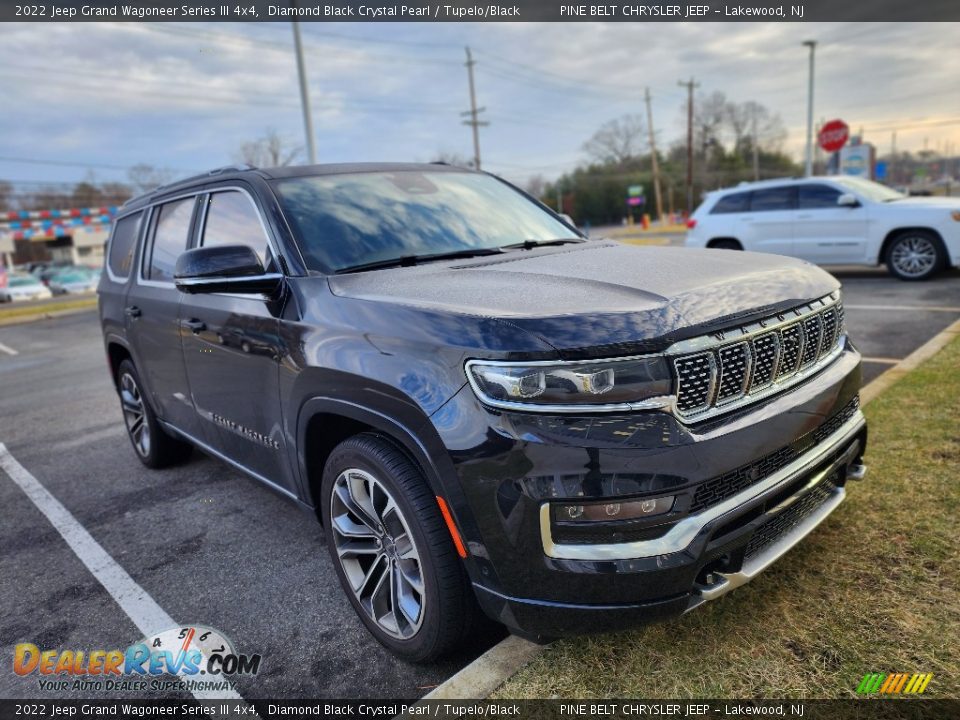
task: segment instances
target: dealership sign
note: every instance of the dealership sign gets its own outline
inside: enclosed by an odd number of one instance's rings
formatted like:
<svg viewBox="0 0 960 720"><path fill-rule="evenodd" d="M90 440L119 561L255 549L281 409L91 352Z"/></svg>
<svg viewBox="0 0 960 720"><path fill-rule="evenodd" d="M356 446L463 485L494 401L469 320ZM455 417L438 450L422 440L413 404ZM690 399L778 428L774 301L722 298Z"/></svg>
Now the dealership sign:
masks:
<svg viewBox="0 0 960 720"><path fill-rule="evenodd" d="M824 124L821 128L818 135L818 141L819 145L824 151L832 153L841 149L846 143L849 137L849 127L842 120L836 119Z"/></svg>

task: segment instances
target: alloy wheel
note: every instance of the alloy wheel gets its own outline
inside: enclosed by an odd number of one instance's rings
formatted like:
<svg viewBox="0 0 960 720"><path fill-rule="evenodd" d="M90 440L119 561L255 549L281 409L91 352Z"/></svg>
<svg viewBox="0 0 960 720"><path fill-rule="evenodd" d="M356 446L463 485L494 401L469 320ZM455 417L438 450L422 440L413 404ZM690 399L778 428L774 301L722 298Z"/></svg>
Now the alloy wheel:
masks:
<svg viewBox="0 0 960 720"><path fill-rule="evenodd" d="M937 261L937 251L933 244L928 238L920 236L909 236L896 243L891 254L891 261L898 271L907 277L919 277L927 274L933 269Z"/></svg>
<svg viewBox="0 0 960 720"><path fill-rule="evenodd" d="M408 640L418 632L424 617L425 596L421 558L407 520L386 486L368 472L352 468L342 471L335 481L331 497L331 526L337 556L356 599L366 615L391 637Z"/></svg>
<svg viewBox="0 0 960 720"><path fill-rule="evenodd" d="M150 452L150 432L145 413L144 401L135 379L128 373L124 373L120 380L120 388L121 402L124 418L128 432L138 453L146 458Z"/></svg>

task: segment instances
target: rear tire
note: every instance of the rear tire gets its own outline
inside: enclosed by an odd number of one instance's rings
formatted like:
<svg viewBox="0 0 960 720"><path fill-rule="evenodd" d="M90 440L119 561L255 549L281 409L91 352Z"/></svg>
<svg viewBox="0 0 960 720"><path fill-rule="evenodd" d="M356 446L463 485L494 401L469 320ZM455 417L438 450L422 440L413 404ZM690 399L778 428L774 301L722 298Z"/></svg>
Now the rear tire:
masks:
<svg viewBox="0 0 960 720"><path fill-rule="evenodd" d="M145 466L158 469L182 462L191 454L192 445L167 433L160 424L146 396L137 371L131 360L127 359L121 362L117 371L117 386L128 435L136 455Z"/></svg>
<svg viewBox="0 0 960 720"><path fill-rule="evenodd" d="M944 267L947 261L946 253L940 238L930 231L922 230L907 230L897 235L887 249L885 260L888 270L893 276L906 281L919 281L928 279Z"/></svg>
<svg viewBox="0 0 960 720"><path fill-rule="evenodd" d="M327 546L344 591L368 631L383 645L403 659L415 662L433 661L454 649L469 635L477 618L478 609L465 571L440 512L435 498L420 470L390 441L375 433L364 433L345 440L333 450L324 467L320 499Z"/></svg>
<svg viewBox="0 0 960 720"><path fill-rule="evenodd" d="M742 245L737 240L729 239L723 239L714 241L709 244L709 248L714 249L721 249L742 251L743 249Z"/></svg>

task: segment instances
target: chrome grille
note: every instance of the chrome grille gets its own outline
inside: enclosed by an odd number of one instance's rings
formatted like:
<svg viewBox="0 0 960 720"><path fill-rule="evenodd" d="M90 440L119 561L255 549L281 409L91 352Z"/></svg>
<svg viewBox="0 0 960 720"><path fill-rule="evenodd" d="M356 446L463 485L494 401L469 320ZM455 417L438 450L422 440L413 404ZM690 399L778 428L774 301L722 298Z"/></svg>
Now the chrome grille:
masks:
<svg viewBox="0 0 960 720"><path fill-rule="evenodd" d="M823 331L823 326L821 315L817 314L805 319L802 326L805 338L805 343L802 355L801 363L801 367L805 367L813 363L819 356Z"/></svg>
<svg viewBox="0 0 960 720"><path fill-rule="evenodd" d="M773 381L780 355L780 338L778 333L772 332L757 337L752 342L755 360L753 373L750 383L751 391L767 386Z"/></svg>
<svg viewBox="0 0 960 720"><path fill-rule="evenodd" d="M797 371L799 366L803 347L803 333L800 324L793 324L780 331L781 341L781 357L777 373L778 380Z"/></svg>
<svg viewBox="0 0 960 720"><path fill-rule="evenodd" d="M679 395L677 405L678 409L682 412L689 412L707 408L710 404L715 374L715 362L712 353L707 352L680 358L675 361L675 368Z"/></svg>
<svg viewBox="0 0 960 720"><path fill-rule="evenodd" d="M719 379L716 403L728 402L743 396L746 391L746 386L750 373L750 366L752 359L752 354L748 343L743 342L721 348L717 353L719 361Z"/></svg>
<svg viewBox="0 0 960 720"><path fill-rule="evenodd" d="M748 326L678 344L672 361L676 383L676 411L683 417L706 417L753 400L799 381L820 366L822 360L833 356L843 336L843 310L835 295L827 297ZM683 353L681 348L694 348L695 352ZM726 340L726 335L734 335L736 339Z"/></svg>

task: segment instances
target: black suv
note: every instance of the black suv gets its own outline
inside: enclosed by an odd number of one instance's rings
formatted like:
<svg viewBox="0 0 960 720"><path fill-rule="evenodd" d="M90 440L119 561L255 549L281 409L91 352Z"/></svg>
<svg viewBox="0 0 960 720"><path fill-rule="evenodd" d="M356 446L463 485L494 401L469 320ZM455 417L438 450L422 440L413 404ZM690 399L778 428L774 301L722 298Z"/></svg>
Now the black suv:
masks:
<svg viewBox="0 0 960 720"><path fill-rule="evenodd" d="M586 238L567 220L495 176L442 165L372 164L261 169L227 168L164 187L127 203L117 216L99 289L100 313L109 361L133 447L144 464L153 468L182 460L195 446L239 468L319 517L341 583L360 618L379 641L407 659L432 659L456 645L482 611L516 632L536 639L608 629L683 613L750 580L805 536L844 499L847 479L862 477L866 429L858 403L860 356L846 335L836 279L806 262L763 254L625 245Z"/></svg>

